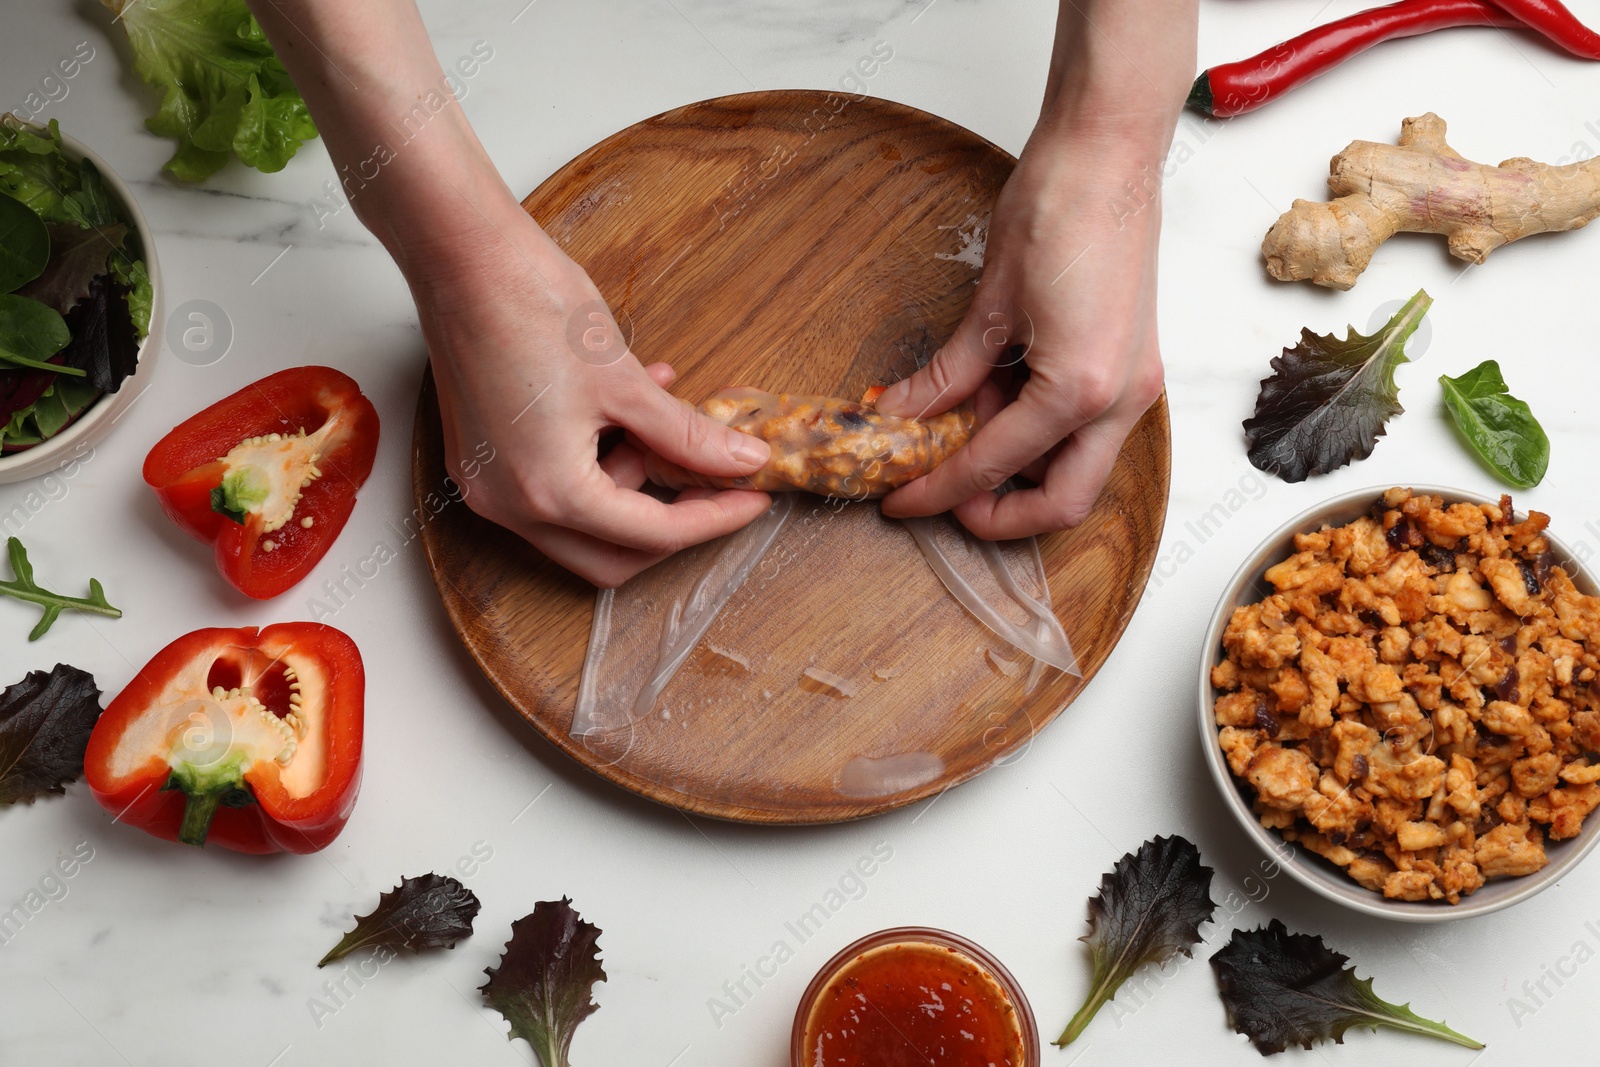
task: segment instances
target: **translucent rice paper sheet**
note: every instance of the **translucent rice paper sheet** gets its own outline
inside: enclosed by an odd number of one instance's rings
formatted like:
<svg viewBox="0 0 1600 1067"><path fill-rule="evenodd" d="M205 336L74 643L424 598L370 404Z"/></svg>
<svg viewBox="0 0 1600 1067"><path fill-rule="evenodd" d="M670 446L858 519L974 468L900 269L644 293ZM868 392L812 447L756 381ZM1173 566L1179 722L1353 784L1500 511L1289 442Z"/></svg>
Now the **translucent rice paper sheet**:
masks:
<svg viewBox="0 0 1600 1067"><path fill-rule="evenodd" d="M601 590L598 596L570 734L580 739L627 727L649 714L661 692L778 536L795 511L795 494L776 494L769 510L760 518L733 534L677 553L618 588Z"/></svg>
<svg viewBox="0 0 1600 1067"><path fill-rule="evenodd" d="M948 514L903 520L927 561L951 595L991 631L1036 660L1081 677L1070 643L1053 610L1046 573L1035 538L997 543L976 538L955 519ZM1037 670L1030 679L1029 690L1037 683Z"/></svg>

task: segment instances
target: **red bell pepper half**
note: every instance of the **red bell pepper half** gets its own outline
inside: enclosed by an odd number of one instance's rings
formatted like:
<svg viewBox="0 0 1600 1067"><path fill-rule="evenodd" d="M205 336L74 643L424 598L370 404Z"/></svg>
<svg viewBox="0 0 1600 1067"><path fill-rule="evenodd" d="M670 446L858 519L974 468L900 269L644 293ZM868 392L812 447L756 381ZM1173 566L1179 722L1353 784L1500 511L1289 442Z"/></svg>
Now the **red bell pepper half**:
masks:
<svg viewBox="0 0 1600 1067"><path fill-rule="evenodd" d="M356 644L344 633L323 624L303 622L256 628L204 628L177 639L155 656L111 703L94 727L85 756L85 777L97 801L120 820L164 839L199 845L209 841L243 853L315 852L339 835L353 808L359 786L363 728L364 670Z"/></svg>
<svg viewBox="0 0 1600 1067"><path fill-rule="evenodd" d="M303 579L332 545L353 509L357 491L372 470L379 432L377 411L350 377L332 368L311 366L282 371L260 380L215 403L174 428L146 456L143 479L154 488L165 512L191 536L214 545L216 562L224 578L249 597L271 599Z"/></svg>

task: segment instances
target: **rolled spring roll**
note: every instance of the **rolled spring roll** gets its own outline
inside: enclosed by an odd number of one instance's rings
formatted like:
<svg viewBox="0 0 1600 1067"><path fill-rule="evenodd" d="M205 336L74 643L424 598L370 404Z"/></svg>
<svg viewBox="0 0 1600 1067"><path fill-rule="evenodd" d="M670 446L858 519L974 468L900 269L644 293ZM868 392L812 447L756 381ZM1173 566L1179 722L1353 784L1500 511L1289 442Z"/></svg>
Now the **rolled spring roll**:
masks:
<svg viewBox="0 0 1600 1067"><path fill-rule="evenodd" d="M723 388L699 406L706 415L734 429L769 442L772 457L762 469L749 477L713 477L688 470L654 455L648 456L645 469L650 480L665 487L751 488L770 492L807 491L825 496L858 499L877 498L932 471L971 438L976 426L975 416L967 405L929 418L901 418L880 413L870 406L882 389L870 390L863 402L826 397L770 393L747 387Z"/></svg>

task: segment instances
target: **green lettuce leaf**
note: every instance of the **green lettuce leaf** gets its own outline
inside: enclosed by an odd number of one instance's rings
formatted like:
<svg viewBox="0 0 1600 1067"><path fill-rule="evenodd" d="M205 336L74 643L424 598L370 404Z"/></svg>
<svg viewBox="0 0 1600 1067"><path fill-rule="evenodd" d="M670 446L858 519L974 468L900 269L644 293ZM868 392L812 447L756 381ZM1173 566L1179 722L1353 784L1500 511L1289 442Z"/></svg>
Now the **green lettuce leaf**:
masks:
<svg viewBox="0 0 1600 1067"><path fill-rule="evenodd" d="M53 119L46 129L29 126L8 116L0 126L0 190L29 207L46 222L77 222L73 212L66 206L68 195L81 185L78 172L60 151L59 128Z"/></svg>
<svg viewBox="0 0 1600 1067"><path fill-rule="evenodd" d="M124 220L112 202L94 165L87 160L74 162L64 155L58 124L52 119L46 128L25 123L9 114L0 118L0 191L27 205L46 223L70 224L82 228L93 228Z"/></svg>
<svg viewBox="0 0 1600 1067"><path fill-rule="evenodd" d="M204 181L236 154L243 163L267 173L281 170L303 142L318 135L303 100L243 0L102 0L125 30L134 53L135 69L144 81L164 94L158 112L145 121L152 133L177 139L179 147L164 168L182 181Z"/></svg>
<svg viewBox="0 0 1600 1067"><path fill-rule="evenodd" d="M111 269L113 277L126 292L126 303L139 340L148 335L152 311L153 293L151 282L143 259L129 259L125 256L112 256Z"/></svg>
<svg viewBox="0 0 1600 1067"><path fill-rule="evenodd" d="M1510 394L1497 362L1491 359L1458 377L1441 376L1445 405L1457 429L1487 466L1513 487L1530 488L1539 484L1546 472L1550 456L1550 441L1526 403Z"/></svg>

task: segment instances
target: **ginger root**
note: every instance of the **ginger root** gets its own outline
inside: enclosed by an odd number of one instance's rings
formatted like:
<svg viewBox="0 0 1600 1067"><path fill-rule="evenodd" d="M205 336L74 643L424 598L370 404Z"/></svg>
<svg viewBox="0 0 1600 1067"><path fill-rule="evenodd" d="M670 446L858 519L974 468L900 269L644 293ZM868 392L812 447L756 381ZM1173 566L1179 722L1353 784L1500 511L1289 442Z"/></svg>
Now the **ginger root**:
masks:
<svg viewBox="0 0 1600 1067"><path fill-rule="evenodd" d="M1445 143L1446 122L1430 113L1405 120L1397 146L1355 140L1330 161L1329 188L1339 198L1326 203L1297 199L1269 230L1262 244L1269 274L1281 281L1308 279L1319 285L1342 290L1351 288L1378 246L1398 231L1446 234L1452 256L1480 264L1494 248L1531 234L1578 229L1600 214L1600 159L1556 166L1521 157L1509 159L1494 167L1466 160Z"/></svg>

